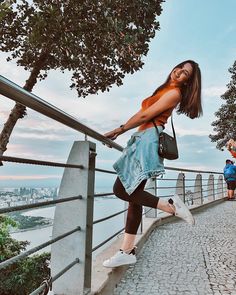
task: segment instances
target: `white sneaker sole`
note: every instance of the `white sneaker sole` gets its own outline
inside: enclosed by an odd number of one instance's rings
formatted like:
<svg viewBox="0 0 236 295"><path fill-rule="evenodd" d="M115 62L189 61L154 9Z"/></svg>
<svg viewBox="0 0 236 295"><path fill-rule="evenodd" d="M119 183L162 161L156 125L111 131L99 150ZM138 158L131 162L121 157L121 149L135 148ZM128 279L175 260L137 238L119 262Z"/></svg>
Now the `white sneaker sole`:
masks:
<svg viewBox="0 0 236 295"><path fill-rule="evenodd" d="M133 254L126 254L123 252L117 252L116 254L109 259L108 259L103 262L103 266L108 268L112 268L122 266L131 264L135 264L137 260L136 256Z"/></svg>
<svg viewBox="0 0 236 295"><path fill-rule="evenodd" d="M103 263L103 265L104 267L109 268L113 268L127 265L131 265L136 263L136 261L123 263L113 265L108 263L107 264L105 260Z"/></svg>

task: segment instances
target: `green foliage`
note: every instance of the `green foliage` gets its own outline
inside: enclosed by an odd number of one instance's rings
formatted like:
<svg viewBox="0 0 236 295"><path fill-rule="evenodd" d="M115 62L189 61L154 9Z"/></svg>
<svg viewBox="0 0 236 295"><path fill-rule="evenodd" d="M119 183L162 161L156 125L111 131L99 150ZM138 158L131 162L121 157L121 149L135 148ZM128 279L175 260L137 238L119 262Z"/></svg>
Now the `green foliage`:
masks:
<svg viewBox="0 0 236 295"><path fill-rule="evenodd" d="M89 94L93 94L100 90L102 91L109 90L112 84L121 85L125 74L139 70L143 65L141 58L148 53L148 42L155 36L155 32L159 27L159 23L155 18L161 14L161 4L164 0L119 0L115 1L105 0L97 1L83 0L35 0L31 1L21 0L9 1L2 5L2 12L0 16L0 50L11 53L11 58L17 59L17 64L32 72L35 71L36 78L44 79L47 75L48 70L53 69L68 70L72 72L72 83L71 88L76 88L79 95L84 97ZM13 6L8 4L14 2Z"/></svg>
<svg viewBox="0 0 236 295"><path fill-rule="evenodd" d="M231 74L231 81L227 86L227 90L221 97L225 102L219 109L215 114L218 119L212 122L213 130L216 133L213 135L209 135L211 141L217 143L216 147L222 150L226 143L230 138L236 140L236 60L233 65L229 70Z"/></svg>
<svg viewBox="0 0 236 295"><path fill-rule="evenodd" d="M17 223L10 218L4 215L0 215L0 259L1 261L6 259L10 257L12 252L15 255L17 255L21 249L24 249L24 244L18 245L17 245L13 242L14 243L9 243L9 240L11 240L9 232L9 228L12 227L16 227L17 225Z"/></svg>
<svg viewBox="0 0 236 295"><path fill-rule="evenodd" d="M8 267L5 271L0 271L1 275L0 286L0 295L27 295L40 286L43 280L49 277L49 273L48 262L50 258L50 253L44 253L40 255L36 255L29 257L18 263L13 266Z"/></svg>
<svg viewBox="0 0 236 295"><path fill-rule="evenodd" d="M50 257L50 253L42 253L44 254L31 256L24 259L0 271L0 295L26 295L30 293L35 289L39 287L43 280L49 277L50 271L48 265ZM4 261L12 257L17 255L26 250L26 247L29 243L26 241L19 241L12 239L9 233L9 226L16 226L16 222L15 222L10 218L3 215L0 215L0 262Z"/></svg>
<svg viewBox="0 0 236 295"><path fill-rule="evenodd" d="M38 226L42 226L51 224L51 220L43 217L37 216L29 216L23 215L19 212L13 212L15 213L10 213L9 215L12 219L18 223L18 229L28 229L33 228Z"/></svg>

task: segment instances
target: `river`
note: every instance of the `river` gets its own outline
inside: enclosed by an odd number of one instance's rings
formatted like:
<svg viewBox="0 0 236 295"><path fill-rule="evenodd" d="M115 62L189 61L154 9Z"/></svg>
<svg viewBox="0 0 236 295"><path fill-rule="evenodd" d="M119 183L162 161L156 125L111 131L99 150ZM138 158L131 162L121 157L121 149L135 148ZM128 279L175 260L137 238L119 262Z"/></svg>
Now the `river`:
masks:
<svg viewBox="0 0 236 295"><path fill-rule="evenodd" d="M113 234L121 229L124 225L124 214L119 215L101 223L95 224L93 230L93 247L99 244ZM11 236L16 239L20 241L28 240L31 244L26 249L30 249L43 243L51 239L52 237L52 226L45 226L47 227L38 228L12 233ZM94 220L96 220L115 213L119 211L124 209L124 202L123 202L116 198L95 198L94 205ZM29 216L39 216L52 219L54 218L55 206L51 207L41 208L28 211L22 214ZM36 253L41 253L46 251L50 251L51 247L51 245L39 251ZM95 253L95 255L100 252L98 249Z"/></svg>

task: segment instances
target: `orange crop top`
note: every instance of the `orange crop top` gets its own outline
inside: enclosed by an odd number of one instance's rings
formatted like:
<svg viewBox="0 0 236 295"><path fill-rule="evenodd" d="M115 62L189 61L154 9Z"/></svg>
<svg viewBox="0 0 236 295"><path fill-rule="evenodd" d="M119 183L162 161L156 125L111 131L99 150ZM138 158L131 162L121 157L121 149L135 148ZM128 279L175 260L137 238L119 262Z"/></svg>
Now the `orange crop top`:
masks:
<svg viewBox="0 0 236 295"><path fill-rule="evenodd" d="M143 111L147 109L153 104L160 99L162 95L163 95L168 91L175 88L179 89L178 87L174 86L166 86L166 87L160 90L153 96L151 96L143 100L142 105L142 109ZM155 118L155 122L157 126L164 126L167 122L167 121L170 116L172 112L175 107L172 107L164 111ZM138 131L142 131L148 128L154 127L154 125L152 121L150 121L148 122L143 124L139 126Z"/></svg>

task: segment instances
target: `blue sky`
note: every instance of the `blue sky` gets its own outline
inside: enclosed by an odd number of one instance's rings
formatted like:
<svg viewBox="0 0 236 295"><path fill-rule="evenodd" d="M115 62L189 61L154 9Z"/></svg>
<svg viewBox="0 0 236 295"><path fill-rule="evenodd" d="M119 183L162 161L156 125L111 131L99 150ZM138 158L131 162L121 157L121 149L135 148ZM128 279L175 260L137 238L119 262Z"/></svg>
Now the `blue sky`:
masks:
<svg viewBox="0 0 236 295"><path fill-rule="evenodd" d="M166 166L221 171L226 158L230 157L229 153L216 150L215 144L210 142L208 135L212 132L211 122L215 119L214 114L223 102L219 97L226 91L226 85L230 80L228 69L236 59L236 23L235 18L236 0L174 0L163 3L163 12L159 19L161 28L151 42L149 54L144 59L145 65L140 71L126 77L123 86L119 87L114 86L109 93L105 93L89 96L85 99L77 97L77 92L69 90L70 76L56 71L51 71L48 78L44 81L38 83L33 92L37 95L76 117L80 121L93 128L100 133L104 133L120 125L128 120L130 116L139 110L141 101L152 93L154 89L164 81L172 68L182 60L193 59L199 63L202 74L202 95L204 116L198 119L192 120L182 115L174 115L175 126L178 138L180 157L177 161L166 161ZM73 140L83 139L82 135L29 110L26 118L18 123L11 139L6 155L23 157L36 158L53 161L66 161ZM6 163L0 169L0 187L7 186L53 186L58 184L63 170L56 168L45 168L11 164ZM23 85L29 74L21 68L16 66L14 61L9 63L5 62L6 54L0 54L1 66L0 74L20 85ZM98 155L97 160L97 168L111 168L114 161L119 156L119 152L108 149L97 142ZM3 97L0 97L0 125L3 125L14 103ZM117 143L124 145L133 131L129 131L117 139ZM104 176L97 175L97 183L102 186L104 181ZM170 130L169 125L166 130Z"/></svg>

